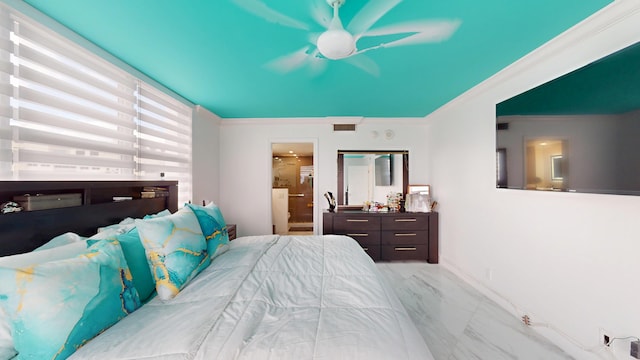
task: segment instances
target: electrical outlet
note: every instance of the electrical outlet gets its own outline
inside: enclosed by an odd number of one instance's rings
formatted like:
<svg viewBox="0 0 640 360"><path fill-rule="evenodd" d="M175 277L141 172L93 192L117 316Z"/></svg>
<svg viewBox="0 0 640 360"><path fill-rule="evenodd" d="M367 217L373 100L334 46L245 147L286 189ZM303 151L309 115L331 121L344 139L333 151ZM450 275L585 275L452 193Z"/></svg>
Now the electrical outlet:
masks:
<svg viewBox="0 0 640 360"><path fill-rule="evenodd" d="M609 334L610 334L610 332L602 328L599 328L599 340L601 345L608 347L612 338Z"/></svg>

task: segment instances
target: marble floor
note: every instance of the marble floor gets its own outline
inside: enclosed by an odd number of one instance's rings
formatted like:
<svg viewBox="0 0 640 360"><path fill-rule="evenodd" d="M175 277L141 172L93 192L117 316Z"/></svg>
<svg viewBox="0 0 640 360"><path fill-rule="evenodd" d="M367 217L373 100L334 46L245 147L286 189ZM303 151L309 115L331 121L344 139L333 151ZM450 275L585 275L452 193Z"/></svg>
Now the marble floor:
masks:
<svg viewBox="0 0 640 360"><path fill-rule="evenodd" d="M386 278L402 302L430 349L436 360L467 360L538 359L542 360L573 359L572 357L525 325L518 319L455 275L441 266L423 263L400 262L398 263L377 263L378 268Z"/></svg>

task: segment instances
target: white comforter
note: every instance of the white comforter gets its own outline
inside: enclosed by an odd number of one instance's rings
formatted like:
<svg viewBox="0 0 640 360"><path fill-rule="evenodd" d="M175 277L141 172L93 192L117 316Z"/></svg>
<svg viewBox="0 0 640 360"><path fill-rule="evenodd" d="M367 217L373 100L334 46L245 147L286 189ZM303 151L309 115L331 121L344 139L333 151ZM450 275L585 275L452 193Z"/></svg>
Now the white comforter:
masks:
<svg viewBox="0 0 640 360"><path fill-rule="evenodd" d="M274 236L244 237L232 241L230 250L217 258L174 299L164 303L156 298L91 341L73 355L72 359L365 359L434 359L400 302L383 280L374 264L353 239L343 236Z"/></svg>

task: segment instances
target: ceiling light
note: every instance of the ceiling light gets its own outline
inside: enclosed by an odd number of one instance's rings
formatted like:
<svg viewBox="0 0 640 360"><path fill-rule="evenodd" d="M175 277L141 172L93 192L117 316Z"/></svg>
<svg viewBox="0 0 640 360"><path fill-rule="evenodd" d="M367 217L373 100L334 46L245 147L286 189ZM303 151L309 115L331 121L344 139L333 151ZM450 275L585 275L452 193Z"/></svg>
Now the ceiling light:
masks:
<svg viewBox="0 0 640 360"><path fill-rule="evenodd" d="M352 35L344 29L338 28L336 29L331 29L326 31L320 35L317 41L317 48L322 55L329 59L335 60L344 58L352 55L355 51L355 41Z"/></svg>
<svg viewBox="0 0 640 360"><path fill-rule="evenodd" d="M327 0L327 2L333 9L333 17L327 31L323 32L318 38L316 44L319 52L325 57L332 60L336 60L348 57L354 53L356 49L354 37L344 29L339 16L339 8L344 4L344 0Z"/></svg>

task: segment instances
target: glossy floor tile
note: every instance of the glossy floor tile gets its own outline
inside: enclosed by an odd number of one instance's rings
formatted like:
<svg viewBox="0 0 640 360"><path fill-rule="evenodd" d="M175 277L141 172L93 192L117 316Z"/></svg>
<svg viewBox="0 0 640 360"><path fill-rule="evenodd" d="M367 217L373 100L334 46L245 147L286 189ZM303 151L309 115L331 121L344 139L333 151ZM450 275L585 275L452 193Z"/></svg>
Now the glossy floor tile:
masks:
<svg viewBox="0 0 640 360"><path fill-rule="evenodd" d="M442 266L423 263L401 262L397 263L377 263L378 268L386 278L407 310L430 349L436 360L467 360L538 359L542 360L573 359L561 349L526 326L518 319Z"/></svg>

